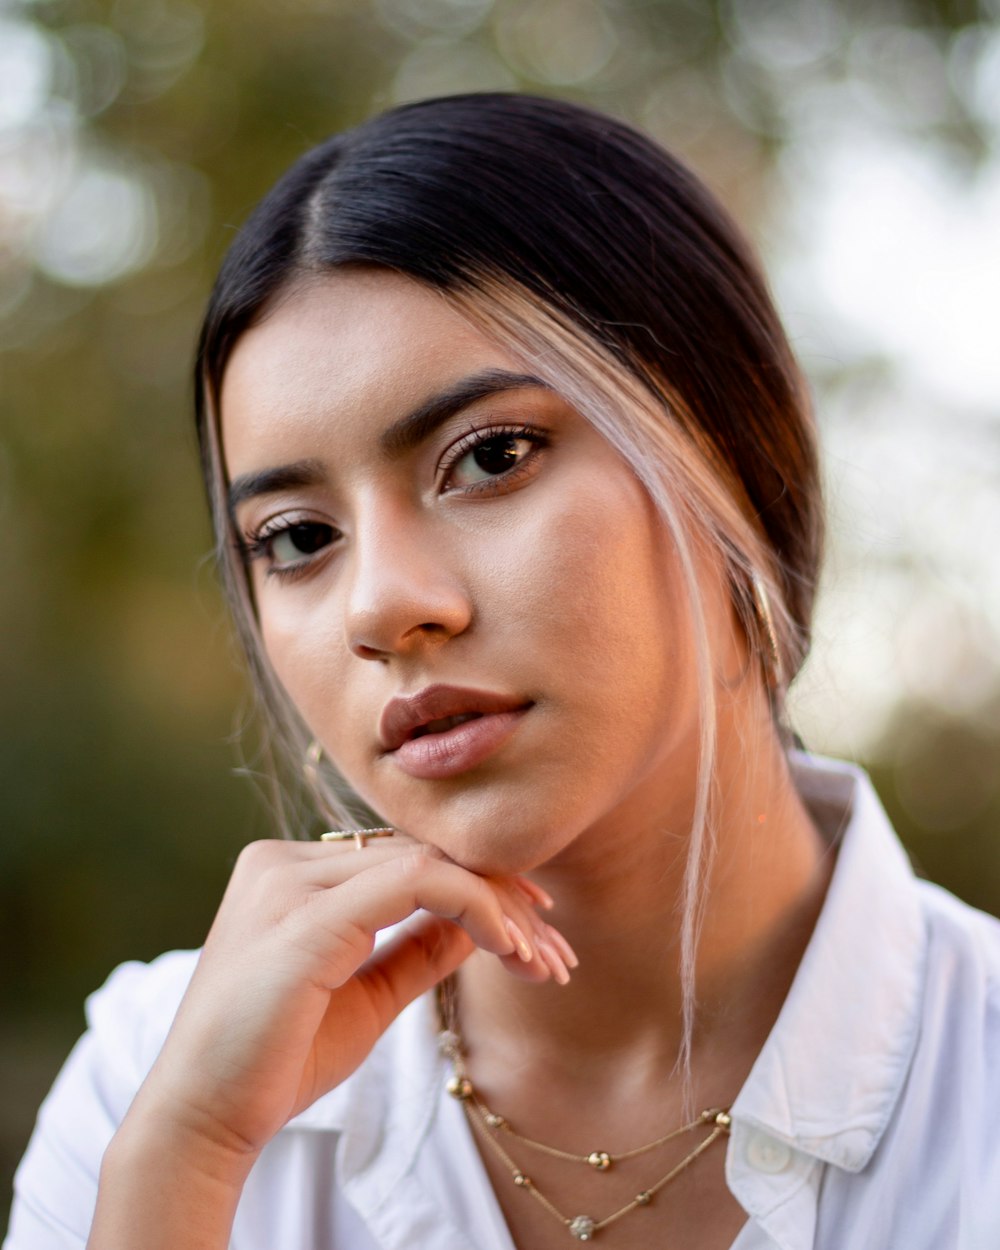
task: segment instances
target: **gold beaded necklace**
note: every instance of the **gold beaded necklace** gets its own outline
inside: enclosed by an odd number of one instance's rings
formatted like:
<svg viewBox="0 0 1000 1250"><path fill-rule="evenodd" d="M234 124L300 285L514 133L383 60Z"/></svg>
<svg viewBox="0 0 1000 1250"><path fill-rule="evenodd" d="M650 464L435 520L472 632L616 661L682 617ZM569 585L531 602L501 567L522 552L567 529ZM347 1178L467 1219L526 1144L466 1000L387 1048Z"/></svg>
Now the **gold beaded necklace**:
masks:
<svg viewBox="0 0 1000 1250"><path fill-rule="evenodd" d="M462 1104L474 1132L497 1156L509 1171L515 1185L532 1196L579 1241L591 1241L596 1234L638 1208L648 1206L655 1195L706 1152L718 1138L728 1134L731 1122L728 1108L707 1108L695 1119L641 1146L613 1155L605 1150L594 1150L582 1155L562 1150L517 1132L504 1117L493 1111L478 1094L465 1068L462 1040L455 1025L457 1003L455 983L449 978L438 990L439 1011L443 1027L439 1034L439 1050L451 1061L452 1073L446 1085L447 1092ZM561 1212L510 1155L501 1141L501 1135L507 1135L529 1149L563 1161L586 1165L593 1173L608 1173L616 1164L641 1156L699 1128L709 1130L691 1151L665 1174L635 1195L629 1202L599 1220L585 1213L570 1217Z"/></svg>

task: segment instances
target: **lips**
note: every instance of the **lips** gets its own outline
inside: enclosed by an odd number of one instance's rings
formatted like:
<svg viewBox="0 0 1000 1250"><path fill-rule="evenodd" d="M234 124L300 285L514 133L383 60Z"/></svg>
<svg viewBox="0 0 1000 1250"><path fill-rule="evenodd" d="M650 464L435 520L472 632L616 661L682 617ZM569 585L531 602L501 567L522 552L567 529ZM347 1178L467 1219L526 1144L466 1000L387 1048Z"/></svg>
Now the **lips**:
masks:
<svg viewBox="0 0 1000 1250"><path fill-rule="evenodd" d="M386 706L380 719L379 736L383 750L389 752L397 749L408 740L447 731L468 720L525 709L528 705L524 700L490 692L442 685L432 685L411 696L393 698Z"/></svg>
<svg viewBox="0 0 1000 1250"><path fill-rule="evenodd" d="M393 698L385 707L379 725L380 746L402 770L413 776L426 779L448 777L467 770L484 760L502 746L532 705L530 701L492 692L434 684L411 696Z"/></svg>
<svg viewBox="0 0 1000 1250"><path fill-rule="evenodd" d="M412 732L410 738L416 738L429 734L444 733L460 724L472 719L476 719L481 716L482 712L469 712L433 720L425 724L418 725Z"/></svg>

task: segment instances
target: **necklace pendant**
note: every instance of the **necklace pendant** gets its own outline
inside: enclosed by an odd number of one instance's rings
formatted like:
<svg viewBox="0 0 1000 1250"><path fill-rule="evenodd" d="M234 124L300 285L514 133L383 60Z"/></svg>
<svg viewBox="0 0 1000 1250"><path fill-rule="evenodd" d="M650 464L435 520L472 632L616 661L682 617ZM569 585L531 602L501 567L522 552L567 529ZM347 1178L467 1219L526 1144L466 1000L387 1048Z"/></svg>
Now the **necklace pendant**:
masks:
<svg viewBox="0 0 1000 1250"><path fill-rule="evenodd" d="M446 1087L447 1092L453 1097L461 1101L465 1101L469 1099L473 1096L473 1087L471 1081L464 1077L456 1074L451 1077L448 1081Z"/></svg>
<svg viewBox="0 0 1000 1250"><path fill-rule="evenodd" d="M586 1215L579 1215L568 1223L568 1230L572 1237L580 1241L590 1241L593 1237L596 1230L594 1220Z"/></svg>
<svg viewBox="0 0 1000 1250"><path fill-rule="evenodd" d="M586 1162L598 1172L605 1172L611 1169L612 1165L612 1157L605 1151L593 1151L587 1158Z"/></svg>

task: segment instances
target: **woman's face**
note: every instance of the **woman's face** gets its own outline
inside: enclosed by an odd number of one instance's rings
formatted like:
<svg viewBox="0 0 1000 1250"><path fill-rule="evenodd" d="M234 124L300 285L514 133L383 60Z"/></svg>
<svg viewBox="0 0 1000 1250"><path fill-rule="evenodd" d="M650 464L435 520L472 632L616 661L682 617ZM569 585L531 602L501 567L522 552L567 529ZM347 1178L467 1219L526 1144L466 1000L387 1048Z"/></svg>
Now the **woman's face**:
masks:
<svg viewBox="0 0 1000 1250"><path fill-rule="evenodd" d="M525 871L580 847L655 825L658 831L689 813L696 766L697 706L694 650L674 551L644 490L626 464L582 417L462 317L437 292L390 272L355 269L292 288L238 344L225 373L220 417L236 527L246 546L264 646L274 670L313 733L355 790L384 818L478 872ZM723 595L719 604L711 631L730 622Z"/></svg>

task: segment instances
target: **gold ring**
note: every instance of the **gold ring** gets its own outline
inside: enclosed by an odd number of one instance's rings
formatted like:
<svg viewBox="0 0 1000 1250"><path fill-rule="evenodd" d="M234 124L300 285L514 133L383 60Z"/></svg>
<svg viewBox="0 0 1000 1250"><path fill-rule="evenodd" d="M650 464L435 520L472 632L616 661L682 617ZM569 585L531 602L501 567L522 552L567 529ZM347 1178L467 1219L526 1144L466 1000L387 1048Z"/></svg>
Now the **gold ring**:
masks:
<svg viewBox="0 0 1000 1250"><path fill-rule="evenodd" d="M319 840L325 842L340 842L353 840L358 850L363 850L369 838L393 837L396 831L390 827L378 827L378 828L347 830L338 830L326 832L321 835Z"/></svg>

